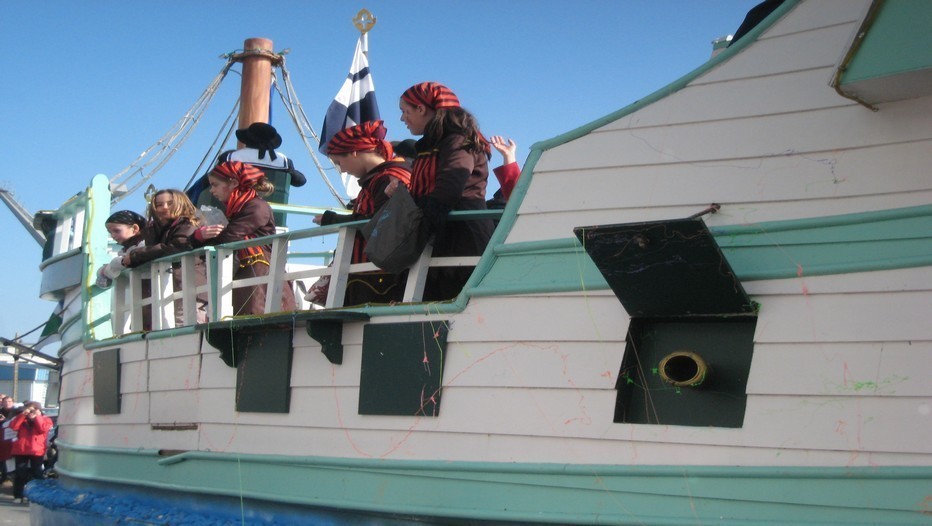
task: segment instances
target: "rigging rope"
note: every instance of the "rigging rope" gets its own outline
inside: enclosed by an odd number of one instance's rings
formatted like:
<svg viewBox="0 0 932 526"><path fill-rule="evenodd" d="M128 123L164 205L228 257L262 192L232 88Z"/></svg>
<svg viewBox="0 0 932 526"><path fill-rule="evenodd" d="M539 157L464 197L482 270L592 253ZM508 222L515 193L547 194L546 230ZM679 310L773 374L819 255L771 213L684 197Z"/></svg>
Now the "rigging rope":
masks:
<svg viewBox="0 0 932 526"><path fill-rule="evenodd" d="M216 158L233 133L237 122L232 120L238 113L240 102L239 97L234 104L232 109L226 120L225 120L213 142L210 146L189 180L184 187L185 192L189 189L193 182L204 173L204 165L208 162L212 163ZM222 141L219 140L221 135L223 135ZM226 133L224 135L224 129L226 129Z"/></svg>
<svg viewBox="0 0 932 526"><path fill-rule="evenodd" d="M140 188L156 174L178 150L197 126L218 89L236 61L234 53L222 56L228 60L225 65L183 117L171 127L169 131L154 144L141 153L133 162L110 179L111 188L127 187L124 192L112 195L111 207ZM346 202L327 176L327 170L318 159L311 141L319 145L320 137L313 128L298 98L285 64L284 55L277 55L281 60L276 66L281 69L284 86L284 93L273 72L273 84L292 120L313 162L330 192L343 208ZM212 155L225 128L227 130L220 147L227 142L236 124L229 124L236 113L240 103L239 98L217 136L185 187L186 190L203 172L205 163L212 162L216 155ZM337 167L331 163L335 171Z"/></svg>
<svg viewBox="0 0 932 526"><path fill-rule="evenodd" d="M296 127L298 132L322 178L332 194L343 208L347 205L326 175L326 171L319 161L308 139L310 136L319 146L320 140L319 135L314 131L293 87L290 74L285 65L285 60L282 56L280 67L285 86L286 93L283 93L278 83L274 82L274 87L279 94Z"/></svg>
<svg viewBox="0 0 932 526"><path fill-rule="evenodd" d="M137 159L110 179L111 188L127 187L126 191L119 195L114 195L111 200L111 205L115 204L138 189L157 173L187 139L189 135L196 127L220 85L234 63L230 57L222 69L184 116L171 127L169 131L153 145L141 153ZM148 166L156 164L148 173L144 171ZM153 151L155 152L151 157L147 158Z"/></svg>

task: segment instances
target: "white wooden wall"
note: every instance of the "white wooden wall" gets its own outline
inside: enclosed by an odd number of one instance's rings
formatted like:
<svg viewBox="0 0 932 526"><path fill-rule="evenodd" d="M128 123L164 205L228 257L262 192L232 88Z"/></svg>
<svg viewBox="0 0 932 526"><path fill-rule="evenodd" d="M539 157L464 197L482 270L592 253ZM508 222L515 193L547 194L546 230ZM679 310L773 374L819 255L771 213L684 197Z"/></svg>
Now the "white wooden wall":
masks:
<svg viewBox="0 0 932 526"><path fill-rule="evenodd" d="M858 26L868 2L864 0L823 0L801 3L750 47L691 82L686 88L577 139L544 152L534 171L532 182L507 243L572 236L572 227L579 226L679 218L696 213L714 202L722 205L721 211L707 220L711 226L814 217L920 205L932 203L932 184L927 167L932 164L932 97L884 104L877 113L840 96L828 84Z"/></svg>

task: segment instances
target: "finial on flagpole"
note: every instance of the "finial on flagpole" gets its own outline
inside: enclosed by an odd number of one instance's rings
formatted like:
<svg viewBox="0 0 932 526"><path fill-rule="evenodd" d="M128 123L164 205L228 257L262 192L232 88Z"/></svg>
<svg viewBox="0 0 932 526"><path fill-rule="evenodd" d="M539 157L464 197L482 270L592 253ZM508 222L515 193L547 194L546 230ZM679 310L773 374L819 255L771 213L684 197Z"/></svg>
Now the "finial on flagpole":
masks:
<svg viewBox="0 0 932 526"><path fill-rule="evenodd" d="M377 19L371 12L364 8L362 8L352 20L355 26L362 34L366 34L376 23Z"/></svg>

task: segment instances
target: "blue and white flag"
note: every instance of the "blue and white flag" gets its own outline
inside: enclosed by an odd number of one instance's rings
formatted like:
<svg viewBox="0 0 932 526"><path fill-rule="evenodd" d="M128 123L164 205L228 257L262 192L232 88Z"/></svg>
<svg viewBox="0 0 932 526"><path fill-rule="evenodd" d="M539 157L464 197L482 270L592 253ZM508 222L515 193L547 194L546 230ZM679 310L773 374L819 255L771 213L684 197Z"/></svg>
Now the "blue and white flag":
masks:
<svg viewBox="0 0 932 526"><path fill-rule="evenodd" d="M338 131L358 124L365 121L380 119L374 84L369 69L368 60L364 52L364 41L365 35L361 35L357 43L352 64L348 76L327 111L322 127L320 147L320 151L326 155L326 146L330 140Z"/></svg>
<svg viewBox="0 0 932 526"><path fill-rule="evenodd" d="M327 111L323 123L319 150L326 155L326 146L334 135L340 130L357 125L362 122L380 119L374 84L369 68L368 60L365 53L366 47L366 34L362 34L357 42L353 60L348 76ZM359 186L355 179L347 174L341 174L343 184L348 196L353 199L359 192Z"/></svg>

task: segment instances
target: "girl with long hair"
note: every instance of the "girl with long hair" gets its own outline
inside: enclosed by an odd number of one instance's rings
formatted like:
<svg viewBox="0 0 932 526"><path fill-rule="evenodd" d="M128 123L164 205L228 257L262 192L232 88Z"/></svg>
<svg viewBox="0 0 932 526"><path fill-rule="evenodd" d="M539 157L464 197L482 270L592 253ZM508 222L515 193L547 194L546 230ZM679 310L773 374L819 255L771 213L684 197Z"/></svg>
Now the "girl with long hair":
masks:
<svg viewBox="0 0 932 526"><path fill-rule="evenodd" d="M123 258L124 266L135 267L162 257L192 250L194 246L192 237L200 222L193 204L184 192L176 189L164 189L156 192L152 197L147 208L148 220L145 245L125 254ZM201 293L196 297L197 323L205 323L207 319L207 293ZM202 258L197 258L195 265L196 284L200 286L206 284L206 267ZM172 263L172 276L174 291L180 291L182 287L181 263ZM175 301L175 318L176 326L184 323L181 299Z"/></svg>
<svg viewBox="0 0 932 526"><path fill-rule="evenodd" d="M486 210L486 189L491 146L482 134L476 118L461 106L458 98L448 87L435 82L424 82L413 86L403 93L400 100L401 118L412 134L423 136L416 143L417 155L413 163L410 190L412 196L424 212L429 232L435 234L433 256L475 256L483 253L494 229L492 220L478 220L447 222L448 212L456 210ZM424 296L425 301L452 299L458 295L473 271L469 268L446 267L431 270L428 275Z"/></svg>

